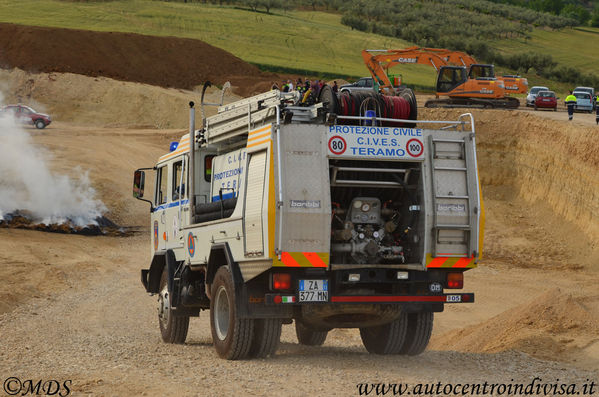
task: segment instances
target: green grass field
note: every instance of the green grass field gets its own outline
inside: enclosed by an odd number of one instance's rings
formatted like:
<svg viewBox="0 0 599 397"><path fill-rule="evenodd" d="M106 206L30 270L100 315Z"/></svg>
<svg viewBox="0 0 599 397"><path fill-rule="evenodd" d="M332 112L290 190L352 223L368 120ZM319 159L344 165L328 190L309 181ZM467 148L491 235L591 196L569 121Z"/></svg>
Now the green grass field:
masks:
<svg viewBox="0 0 599 397"><path fill-rule="evenodd" d="M530 51L545 54L550 54L554 60L561 64L573 66L585 73L593 72L597 72L599 61L599 28L593 28L583 27L571 29L568 28L561 31L550 31L539 29L535 29L531 34L531 39L526 41L521 39L495 41L492 45L505 54L510 54Z"/></svg>
<svg viewBox="0 0 599 397"><path fill-rule="evenodd" d="M77 2L54 0L0 0L0 21L28 25L125 32L164 36L175 36L199 39L230 52L246 61L257 65L266 70L284 71L301 70L308 74L345 77L358 77L368 75L360 54L362 49L403 48L412 44L401 40L352 30L340 23L341 15L322 12L296 11L285 12L277 9L273 14L269 14L236 8L215 6L196 3L175 3L146 0L95 2ZM552 54L559 62L571 61L574 66L585 68L596 65L599 58L596 42L599 37L599 28L558 32L534 31L529 42L513 41L502 41L493 44L505 54L529 50ZM432 67L414 65L405 65L392 69L393 73L403 74L404 82L418 88L434 86L436 73ZM527 76L533 85L543 83L534 81L534 76Z"/></svg>

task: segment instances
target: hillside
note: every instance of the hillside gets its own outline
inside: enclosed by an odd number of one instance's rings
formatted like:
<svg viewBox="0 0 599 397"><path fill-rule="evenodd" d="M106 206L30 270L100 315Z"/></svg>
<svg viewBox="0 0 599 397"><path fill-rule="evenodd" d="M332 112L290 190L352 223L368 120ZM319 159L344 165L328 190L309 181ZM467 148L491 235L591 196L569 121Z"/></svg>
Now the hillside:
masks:
<svg viewBox="0 0 599 397"><path fill-rule="evenodd" d="M318 75L332 77L360 77L368 74L359 52L366 48L402 48L412 44L402 40L357 31L341 24L341 15L323 12L275 10L269 15L231 7L220 7L198 3L160 2L141 0L101 2L67 2L55 0L24 0L17 3L10 0L0 0L0 22L28 25L112 32L126 32L159 36L171 36L198 39L229 52L240 58L265 70L292 72L303 75ZM431 87L435 84L435 72L431 68L407 65L400 71L413 85Z"/></svg>
<svg viewBox="0 0 599 397"><path fill-rule="evenodd" d="M142 0L99 2L76 2L53 0L0 0L0 21L29 25L58 27L117 32L128 32L161 36L172 36L198 39L227 51L266 70L293 71L303 74L309 71L336 77L346 76L359 77L367 74L359 53L363 48L402 48L414 43L395 38L360 32L341 24L341 14L318 11L285 11L275 8L269 14L228 6L209 5L202 3L164 2ZM505 55L528 51L551 55L559 64L570 64L587 74L597 62L596 39L599 29L594 28L547 30L540 27L521 35L513 35L500 39L489 39L488 46ZM434 83L434 72L428 68L405 65L400 71L412 85L431 87ZM435 22L449 25L458 31L462 30L451 21L442 19ZM571 56L572 45L577 47L576 56ZM528 75L534 85L535 75ZM499 18L496 23L510 22ZM424 30L415 38L427 34Z"/></svg>
<svg viewBox="0 0 599 397"><path fill-rule="evenodd" d="M241 95L248 95L255 91L262 91L269 88L271 80L277 78L273 74L265 73L227 52L198 40L180 38L149 36L127 33L109 33L81 30L33 27L0 23L0 67L9 68L17 67L23 70L38 72L67 72L91 76L102 76L120 80L145 83L158 86L190 89L207 81L220 85L229 79Z"/></svg>

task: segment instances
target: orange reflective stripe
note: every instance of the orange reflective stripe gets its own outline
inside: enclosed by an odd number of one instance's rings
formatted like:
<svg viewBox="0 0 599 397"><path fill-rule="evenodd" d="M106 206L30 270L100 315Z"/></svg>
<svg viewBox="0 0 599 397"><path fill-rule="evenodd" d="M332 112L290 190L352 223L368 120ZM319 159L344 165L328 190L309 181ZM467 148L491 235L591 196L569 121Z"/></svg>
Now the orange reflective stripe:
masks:
<svg viewBox="0 0 599 397"><path fill-rule="evenodd" d="M287 252L283 252L281 255L281 260L285 266L292 267L300 267L299 263L295 260L291 254Z"/></svg>
<svg viewBox="0 0 599 397"><path fill-rule="evenodd" d="M455 268L463 268L468 266L474 259L472 258L461 258L452 266Z"/></svg>
<svg viewBox="0 0 599 397"><path fill-rule="evenodd" d="M430 254L427 254L427 268L471 268L476 267L474 257L446 257L442 256L433 258Z"/></svg>
<svg viewBox="0 0 599 397"><path fill-rule="evenodd" d="M248 142L259 139L269 137L270 135L270 131L269 131L264 134L256 135L252 134L248 140Z"/></svg>
<svg viewBox="0 0 599 397"><path fill-rule="evenodd" d="M327 267L327 265L321 258L317 253L311 252L304 252L303 254L314 267Z"/></svg>
<svg viewBox="0 0 599 397"><path fill-rule="evenodd" d="M273 258L273 266L278 267L317 267L324 268L328 267L329 261L329 254L325 252L282 252L280 261L277 257Z"/></svg>
<svg viewBox="0 0 599 397"><path fill-rule="evenodd" d="M249 144L245 147L249 148L264 144L272 141L271 140L269 137L268 139L259 141L251 144Z"/></svg>
<svg viewBox="0 0 599 397"><path fill-rule="evenodd" d="M431 262L427 264L427 267L440 267L444 264L447 259L446 257L436 257L438 258L434 258Z"/></svg>

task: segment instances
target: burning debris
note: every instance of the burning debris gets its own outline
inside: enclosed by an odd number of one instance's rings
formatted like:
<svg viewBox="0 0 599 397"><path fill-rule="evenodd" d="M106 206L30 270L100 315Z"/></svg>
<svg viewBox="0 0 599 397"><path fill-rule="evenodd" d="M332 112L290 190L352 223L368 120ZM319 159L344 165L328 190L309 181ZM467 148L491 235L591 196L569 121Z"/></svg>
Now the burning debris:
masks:
<svg viewBox="0 0 599 397"><path fill-rule="evenodd" d="M99 217L94 220L94 223L83 226L74 223L68 219L61 223L52 223L48 224L36 222L29 211L18 210L12 213L0 217L0 228L12 228L34 230L54 233L73 234L92 236L97 236L101 235L108 236L129 236L135 232L128 228L124 228L119 226L104 216Z"/></svg>
<svg viewBox="0 0 599 397"><path fill-rule="evenodd" d="M77 167L75 170L77 177L73 178L52 172L46 163L49 154L35 144L30 134L19 125L10 114L0 115L0 227L13 227L64 233L75 233L91 235L101 235L115 233L123 233L122 229L103 216L108 211L103 202L96 197L96 192L91 185L87 172ZM0 92L0 105L3 97Z"/></svg>

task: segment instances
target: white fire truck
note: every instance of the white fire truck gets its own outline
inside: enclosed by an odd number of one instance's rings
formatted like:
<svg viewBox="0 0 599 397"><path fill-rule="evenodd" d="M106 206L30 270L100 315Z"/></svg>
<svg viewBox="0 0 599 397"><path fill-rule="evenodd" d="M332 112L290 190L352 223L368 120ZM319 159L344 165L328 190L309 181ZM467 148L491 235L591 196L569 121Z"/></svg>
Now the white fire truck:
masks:
<svg viewBox="0 0 599 397"><path fill-rule="evenodd" d="M162 339L168 343L185 343L190 317L209 309L213 342L219 356L229 360L274 355L279 342L282 325L294 322L298 341L307 345L321 345L332 328L358 328L366 349L371 353L417 355L425 350L432 332L434 312L442 312L446 304L473 303L475 294L462 292L464 272L476 266L482 247L483 208L477 170L474 121L470 113L450 121L428 121L386 118L381 106L393 102L375 93L353 100L361 106L349 106L352 93L335 94L326 86L314 105L300 104L298 94L272 91L219 107L216 115L204 119L202 129L194 129L194 109L190 102L190 131L151 167L134 172L134 196L151 203L152 245L150 267L140 272L145 291L158 296L158 318ZM145 170L155 172L155 189L149 200L144 198ZM415 99L408 102L409 116L415 114Z"/></svg>

